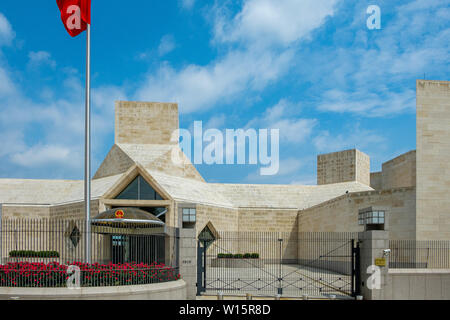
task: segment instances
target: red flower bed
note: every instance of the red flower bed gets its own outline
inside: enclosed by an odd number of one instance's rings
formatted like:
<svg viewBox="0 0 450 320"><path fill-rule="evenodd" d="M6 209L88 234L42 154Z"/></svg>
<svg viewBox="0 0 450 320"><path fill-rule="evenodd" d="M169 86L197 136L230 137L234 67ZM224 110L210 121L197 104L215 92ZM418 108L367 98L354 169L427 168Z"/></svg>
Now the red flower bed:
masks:
<svg viewBox="0 0 450 320"><path fill-rule="evenodd" d="M20 262L18 263L9 263L6 265L0 265L0 287L66 287L66 282L69 277L67 270L70 264L81 268L80 279L82 287L114 286L129 285L135 285L174 281L181 278L174 268L155 263L147 264L142 263L108 264L104 265L96 263L92 264L77 262L62 265L56 262L46 263L36 263Z"/></svg>

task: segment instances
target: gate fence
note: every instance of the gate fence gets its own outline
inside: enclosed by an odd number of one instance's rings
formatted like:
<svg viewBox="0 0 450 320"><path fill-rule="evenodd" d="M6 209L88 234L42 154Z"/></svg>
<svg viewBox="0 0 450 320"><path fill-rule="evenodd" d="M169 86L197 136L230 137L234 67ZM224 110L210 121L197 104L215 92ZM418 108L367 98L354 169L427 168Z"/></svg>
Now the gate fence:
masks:
<svg viewBox="0 0 450 320"><path fill-rule="evenodd" d="M389 258L389 268L425 268L446 269L450 269L450 240L423 241L409 240L389 240L389 247L391 251Z"/></svg>
<svg viewBox="0 0 450 320"><path fill-rule="evenodd" d="M324 296L328 295L347 296L355 295L358 287L356 283L359 270L355 256L359 251L357 245L358 233L294 233L260 232L218 232L215 239L199 239L198 263L199 267L198 282L199 294L203 292L215 294L219 291L230 294L238 294L251 293L255 295L268 295L281 294L285 296Z"/></svg>
<svg viewBox="0 0 450 320"><path fill-rule="evenodd" d="M86 220L57 219L32 219L2 218L0 228L0 286L15 287L60 287L66 285L67 271L70 266L77 266L81 270L81 286L105 286L132 285L171 281L179 279L179 238L177 229L152 225L147 226L119 223L110 223L106 226L98 226L92 225L89 235L91 239L91 263L87 264L86 249Z"/></svg>

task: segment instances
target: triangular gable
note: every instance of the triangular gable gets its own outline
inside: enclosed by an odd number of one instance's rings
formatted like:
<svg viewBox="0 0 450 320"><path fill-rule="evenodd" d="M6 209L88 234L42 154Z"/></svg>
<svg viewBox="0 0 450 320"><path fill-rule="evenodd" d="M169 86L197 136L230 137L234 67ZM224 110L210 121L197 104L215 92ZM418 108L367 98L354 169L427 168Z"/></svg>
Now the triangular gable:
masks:
<svg viewBox="0 0 450 320"><path fill-rule="evenodd" d="M93 179L97 179L124 173L131 167L135 164L133 160L117 145L113 145L113 146L94 175Z"/></svg>
<svg viewBox="0 0 450 320"><path fill-rule="evenodd" d="M155 189L139 174L119 195L115 197L115 199L124 200L164 200Z"/></svg>
<svg viewBox="0 0 450 320"><path fill-rule="evenodd" d="M127 189L133 182L137 177L141 176L147 186L148 186L152 189L164 200L172 200L172 198L144 168L140 164L136 164L126 172L123 177L122 177L104 194L103 199L115 199ZM129 199L132 200L138 200L136 199ZM140 199L143 200L149 200L147 199ZM157 198L153 200L158 200Z"/></svg>
<svg viewBox="0 0 450 320"><path fill-rule="evenodd" d="M211 222L210 220L201 230L199 233L198 238L200 240L205 240L214 241L220 239L220 238L219 234L216 229Z"/></svg>
<svg viewBox="0 0 450 320"><path fill-rule="evenodd" d="M203 182L205 181L195 167L178 146L174 145L150 145L128 144L120 144L119 147L133 162L141 164L145 168L154 171L159 171L174 176L192 179ZM173 156L177 159L175 163L173 160Z"/></svg>

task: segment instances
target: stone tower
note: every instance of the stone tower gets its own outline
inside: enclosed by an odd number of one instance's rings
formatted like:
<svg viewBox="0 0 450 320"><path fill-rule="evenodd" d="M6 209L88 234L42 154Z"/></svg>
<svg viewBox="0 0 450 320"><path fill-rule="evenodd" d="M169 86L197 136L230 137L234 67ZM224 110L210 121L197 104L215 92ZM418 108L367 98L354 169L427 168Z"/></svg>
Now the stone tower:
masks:
<svg viewBox="0 0 450 320"><path fill-rule="evenodd" d="M356 181L370 186L370 157L366 154L356 149L348 150L326 154L318 155L317 160L317 184L320 185L336 183Z"/></svg>

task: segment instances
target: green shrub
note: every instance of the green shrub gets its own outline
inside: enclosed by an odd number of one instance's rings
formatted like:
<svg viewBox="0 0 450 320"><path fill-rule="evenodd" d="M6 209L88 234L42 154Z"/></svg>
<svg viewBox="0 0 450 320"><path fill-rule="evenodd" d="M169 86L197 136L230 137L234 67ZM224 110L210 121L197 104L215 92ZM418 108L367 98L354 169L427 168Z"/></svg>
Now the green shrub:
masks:
<svg viewBox="0 0 450 320"><path fill-rule="evenodd" d="M243 257L243 255L241 254L235 254L233 257L233 258L238 259L242 259Z"/></svg>
<svg viewBox="0 0 450 320"><path fill-rule="evenodd" d="M21 250L17 250L19 251L14 250L9 252L9 256L11 257L18 258L59 258L60 256L58 252L56 251L41 251Z"/></svg>
<svg viewBox="0 0 450 320"><path fill-rule="evenodd" d="M253 253L250 255L252 259L259 259L259 254L257 253Z"/></svg>
<svg viewBox="0 0 450 320"><path fill-rule="evenodd" d="M244 259L248 259L251 258L251 254L249 253L245 253L243 256Z"/></svg>

